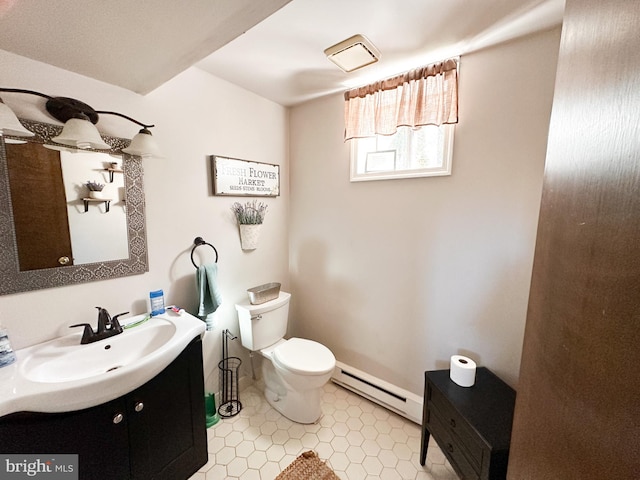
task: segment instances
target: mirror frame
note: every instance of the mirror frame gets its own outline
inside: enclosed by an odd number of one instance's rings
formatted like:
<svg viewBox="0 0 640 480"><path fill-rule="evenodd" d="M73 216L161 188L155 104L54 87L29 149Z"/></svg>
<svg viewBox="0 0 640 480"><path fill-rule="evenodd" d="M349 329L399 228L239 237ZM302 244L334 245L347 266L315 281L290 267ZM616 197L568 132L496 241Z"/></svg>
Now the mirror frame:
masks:
<svg viewBox="0 0 640 480"><path fill-rule="evenodd" d="M124 176L129 254L128 258L116 260L27 271L20 271L14 223L4 138L0 134L0 213L0 295L51 288L87 282L123 277L148 272L148 266L142 157L124 154L121 150L129 145L130 140L116 137L102 136L103 140L113 148L109 151L99 151L122 156ZM58 145L50 139L61 133L63 126L21 119L21 123L36 135L32 138L20 138L7 135L8 138L35 143Z"/></svg>

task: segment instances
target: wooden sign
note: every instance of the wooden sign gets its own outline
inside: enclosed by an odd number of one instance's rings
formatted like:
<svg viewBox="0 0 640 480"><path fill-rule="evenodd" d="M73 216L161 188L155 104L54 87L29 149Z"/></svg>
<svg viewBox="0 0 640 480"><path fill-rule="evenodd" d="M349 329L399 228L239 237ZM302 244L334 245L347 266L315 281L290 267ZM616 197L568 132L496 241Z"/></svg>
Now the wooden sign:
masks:
<svg viewBox="0 0 640 480"><path fill-rule="evenodd" d="M211 156L213 172L213 189L215 195L242 196L279 196L279 165L255 162L213 155Z"/></svg>

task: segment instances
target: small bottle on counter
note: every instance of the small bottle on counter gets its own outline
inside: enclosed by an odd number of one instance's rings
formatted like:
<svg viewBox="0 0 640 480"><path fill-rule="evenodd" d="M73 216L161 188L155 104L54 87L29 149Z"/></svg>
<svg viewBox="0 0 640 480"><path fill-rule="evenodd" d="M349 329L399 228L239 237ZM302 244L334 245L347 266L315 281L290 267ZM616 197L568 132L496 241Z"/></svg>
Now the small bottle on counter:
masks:
<svg viewBox="0 0 640 480"><path fill-rule="evenodd" d="M15 362L16 358L15 352L13 350L10 343L7 330L4 326L0 325L0 368L11 364Z"/></svg>
<svg viewBox="0 0 640 480"><path fill-rule="evenodd" d="M158 290L156 291L151 291L150 296L151 316L159 315L165 313L165 306L164 299L163 290Z"/></svg>

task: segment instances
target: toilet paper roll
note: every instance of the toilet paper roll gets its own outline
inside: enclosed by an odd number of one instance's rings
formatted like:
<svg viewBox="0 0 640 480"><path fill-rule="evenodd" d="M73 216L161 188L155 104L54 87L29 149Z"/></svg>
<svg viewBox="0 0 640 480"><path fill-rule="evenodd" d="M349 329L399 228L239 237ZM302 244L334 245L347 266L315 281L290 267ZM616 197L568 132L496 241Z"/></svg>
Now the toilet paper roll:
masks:
<svg viewBox="0 0 640 480"><path fill-rule="evenodd" d="M474 385L475 381L476 367L476 363L469 358L461 355L454 355L451 357L450 378L453 382L462 387L470 387Z"/></svg>

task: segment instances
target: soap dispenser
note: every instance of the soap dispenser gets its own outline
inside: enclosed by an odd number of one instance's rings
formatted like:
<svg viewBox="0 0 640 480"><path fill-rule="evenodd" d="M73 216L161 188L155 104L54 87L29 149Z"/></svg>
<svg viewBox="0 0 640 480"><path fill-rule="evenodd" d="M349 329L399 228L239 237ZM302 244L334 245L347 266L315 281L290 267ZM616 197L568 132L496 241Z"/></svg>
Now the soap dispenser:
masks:
<svg viewBox="0 0 640 480"><path fill-rule="evenodd" d="M10 343L7 330L4 326L0 324L0 368L11 364L15 362L16 358L15 352L13 350Z"/></svg>

